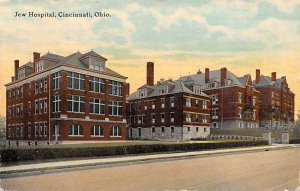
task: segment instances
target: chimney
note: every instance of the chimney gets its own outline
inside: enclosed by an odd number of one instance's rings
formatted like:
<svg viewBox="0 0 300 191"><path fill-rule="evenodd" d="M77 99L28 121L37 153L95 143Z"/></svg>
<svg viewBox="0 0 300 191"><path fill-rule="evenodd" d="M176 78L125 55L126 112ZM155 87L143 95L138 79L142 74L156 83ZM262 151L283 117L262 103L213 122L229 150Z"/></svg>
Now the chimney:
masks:
<svg viewBox="0 0 300 191"><path fill-rule="evenodd" d="M202 74L201 70L199 69L197 72L197 74Z"/></svg>
<svg viewBox="0 0 300 191"><path fill-rule="evenodd" d="M255 83L258 84L259 84L260 80L260 70L258 69L256 69L256 78Z"/></svg>
<svg viewBox="0 0 300 191"><path fill-rule="evenodd" d="M154 63L152 62L147 62L147 80L146 78L147 82L147 85L153 86L154 84Z"/></svg>
<svg viewBox="0 0 300 191"><path fill-rule="evenodd" d="M15 80L15 77L13 75L11 78L12 82L16 81Z"/></svg>
<svg viewBox="0 0 300 191"><path fill-rule="evenodd" d="M272 82L273 80L275 83L276 79L276 72L272 72L271 75Z"/></svg>
<svg viewBox="0 0 300 191"><path fill-rule="evenodd" d="M227 77L227 68L221 68L221 86L225 86L225 80Z"/></svg>
<svg viewBox="0 0 300 191"><path fill-rule="evenodd" d="M126 83L127 85L127 93L126 91L128 97L130 94L130 83Z"/></svg>
<svg viewBox="0 0 300 191"><path fill-rule="evenodd" d="M40 60L40 53L34 52L33 53L33 69L35 74L36 71L35 67L36 68L35 66L36 62Z"/></svg>
<svg viewBox="0 0 300 191"><path fill-rule="evenodd" d="M209 79L209 68L205 68L205 83L208 83Z"/></svg>
<svg viewBox="0 0 300 191"><path fill-rule="evenodd" d="M18 76L17 72L19 67L19 60L14 60L15 68L15 78L17 81Z"/></svg>

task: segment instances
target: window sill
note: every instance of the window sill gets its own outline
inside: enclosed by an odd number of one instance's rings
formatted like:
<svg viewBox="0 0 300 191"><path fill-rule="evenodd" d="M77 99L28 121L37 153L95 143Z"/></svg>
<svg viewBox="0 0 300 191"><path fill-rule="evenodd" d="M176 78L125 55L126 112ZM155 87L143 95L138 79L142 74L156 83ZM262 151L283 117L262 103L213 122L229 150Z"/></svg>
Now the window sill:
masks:
<svg viewBox="0 0 300 191"><path fill-rule="evenodd" d="M123 136L109 136L111 137L115 137L119 138Z"/></svg>
<svg viewBox="0 0 300 191"><path fill-rule="evenodd" d="M104 135L91 135L91 137L95 138L100 137L104 137Z"/></svg>
<svg viewBox="0 0 300 191"><path fill-rule="evenodd" d="M105 95L105 92L99 92L93 91L89 91L89 93L94 93L101 94Z"/></svg>
<svg viewBox="0 0 300 191"><path fill-rule="evenodd" d="M85 114L85 112L77 112L71 111L67 111L67 113L71 113L80 114Z"/></svg>
<svg viewBox="0 0 300 191"><path fill-rule="evenodd" d="M83 135L67 135L70 137L83 137Z"/></svg>

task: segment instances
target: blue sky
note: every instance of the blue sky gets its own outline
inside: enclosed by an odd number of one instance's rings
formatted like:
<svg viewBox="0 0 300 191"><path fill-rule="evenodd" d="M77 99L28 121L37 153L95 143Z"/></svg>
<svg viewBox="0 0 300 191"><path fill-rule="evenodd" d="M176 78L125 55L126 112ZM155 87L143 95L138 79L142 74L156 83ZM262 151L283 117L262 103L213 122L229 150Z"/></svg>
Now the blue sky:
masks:
<svg viewBox="0 0 300 191"><path fill-rule="evenodd" d="M0 32L0 63L5 69L0 71L1 80L0 94L4 94L3 84L8 83L13 72L13 59L20 59L22 63L32 60L32 52L36 51L44 54L49 51L53 53L67 55L77 51L85 52L92 49L109 59L108 66L117 71L129 77L132 91L144 82L145 73L145 63L153 60L156 64L156 78L175 78L208 67L215 69L226 66L230 70L239 75L243 75L247 73L254 74L255 68L260 68L264 74L268 75L273 71L278 71L278 76L287 75L290 86L296 91L300 93L300 0L247 0L243 1L207 0L142 0L138 1L122 0L68 0L64 1L18 0L0 0ZM56 11L73 12L92 12L99 11L111 13L111 18L18 18L14 17L16 11L21 12L35 11L39 13ZM300 102L298 101L297 106L300 110Z"/></svg>

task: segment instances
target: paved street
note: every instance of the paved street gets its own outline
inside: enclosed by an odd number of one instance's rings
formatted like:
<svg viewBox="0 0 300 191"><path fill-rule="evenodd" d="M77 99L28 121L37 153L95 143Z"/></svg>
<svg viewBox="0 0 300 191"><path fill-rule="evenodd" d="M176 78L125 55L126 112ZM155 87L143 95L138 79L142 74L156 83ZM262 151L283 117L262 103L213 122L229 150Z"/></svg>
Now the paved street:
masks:
<svg viewBox="0 0 300 191"><path fill-rule="evenodd" d="M288 149L261 152L257 152L237 154L221 155L180 160L158 162L101 168L89 170L64 172L53 174L48 174L2 179L1 186L4 190L33 191L43 191L51 190L55 191L64 190L68 191L97 190L131 190L200 190L247 190L251 191L258 190L275 190L279 191L288 190L300 190L300 148Z"/></svg>

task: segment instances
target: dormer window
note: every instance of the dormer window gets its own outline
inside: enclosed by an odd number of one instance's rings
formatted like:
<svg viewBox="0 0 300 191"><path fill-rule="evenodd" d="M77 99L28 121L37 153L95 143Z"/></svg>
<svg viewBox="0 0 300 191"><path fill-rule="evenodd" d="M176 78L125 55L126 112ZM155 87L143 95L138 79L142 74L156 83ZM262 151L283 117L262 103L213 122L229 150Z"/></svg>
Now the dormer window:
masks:
<svg viewBox="0 0 300 191"><path fill-rule="evenodd" d="M37 62L36 63L35 68L36 72L39 72L44 70L44 62L45 61L41 60Z"/></svg>
<svg viewBox="0 0 300 191"><path fill-rule="evenodd" d="M89 66L89 68L95 70L100 71L104 71L105 63L104 61L95 60L91 60Z"/></svg>
<svg viewBox="0 0 300 191"><path fill-rule="evenodd" d="M208 84L208 88L215 88L216 86L216 82L213 82Z"/></svg>
<svg viewBox="0 0 300 191"><path fill-rule="evenodd" d="M167 86L159 86L159 94L163 94L167 93Z"/></svg>
<svg viewBox="0 0 300 191"><path fill-rule="evenodd" d="M193 88L193 92L197 94L201 94L201 86L194 85Z"/></svg>
<svg viewBox="0 0 300 191"><path fill-rule="evenodd" d="M146 89L140 89L139 92L139 96L140 98L148 96L145 94L147 93Z"/></svg>
<svg viewBox="0 0 300 191"><path fill-rule="evenodd" d="M25 68L21 68L23 69L19 69L18 72L18 79L23 79L25 76Z"/></svg>
<svg viewBox="0 0 300 191"><path fill-rule="evenodd" d="M225 86L230 86L232 83L232 81L230 80L226 80L225 82Z"/></svg>

